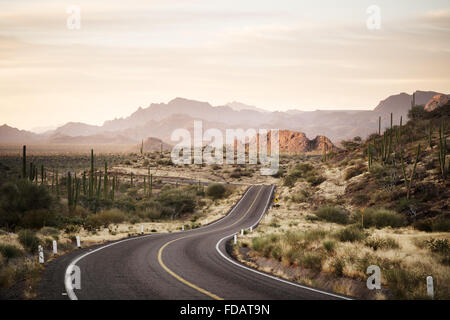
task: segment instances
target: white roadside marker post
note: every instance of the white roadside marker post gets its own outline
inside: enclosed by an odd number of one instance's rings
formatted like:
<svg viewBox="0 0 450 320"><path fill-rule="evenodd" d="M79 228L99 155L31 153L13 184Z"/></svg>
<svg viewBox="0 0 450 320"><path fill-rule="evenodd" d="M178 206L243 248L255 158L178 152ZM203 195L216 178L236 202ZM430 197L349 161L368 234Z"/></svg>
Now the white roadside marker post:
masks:
<svg viewBox="0 0 450 320"><path fill-rule="evenodd" d="M253 228L252 225L249 229L250 232L253 232Z"/></svg>
<svg viewBox="0 0 450 320"><path fill-rule="evenodd" d="M234 237L234 243L236 246L237 242L237 234L235 234Z"/></svg>
<svg viewBox="0 0 450 320"><path fill-rule="evenodd" d="M241 229L241 236L245 235L244 234L244 229Z"/></svg>
<svg viewBox="0 0 450 320"><path fill-rule="evenodd" d="M182 225L182 231L186 230L185 229L184 225Z"/></svg>
<svg viewBox="0 0 450 320"><path fill-rule="evenodd" d="M39 259L39 263L42 264L44 263L44 255L43 248L40 244L38 247Z"/></svg>
<svg viewBox="0 0 450 320"><path fill-rule="evenodd" d="M57 241L55 240L53 240L53 254L57 254Z"/></svg>
<svg viewBox="0 0 450 320"><path fill-rule="evenodd" d="M431 299L434 299L434 293L433 278L432 276L428 276L426 279L427 285L427 292Z"/></svg>
<svg viewBox="0 0 450 320"><path fill-rule="evenodd" d="M141 225L141 233L143 236L144 232L144 227L145 226Z"/></svg>
<svg viewBox="0 0 450 320"><path fill-rule="evenodd" d="M81 248L80 238L81 237L77 235L76 238L77 247L80 248Z"/></svg>

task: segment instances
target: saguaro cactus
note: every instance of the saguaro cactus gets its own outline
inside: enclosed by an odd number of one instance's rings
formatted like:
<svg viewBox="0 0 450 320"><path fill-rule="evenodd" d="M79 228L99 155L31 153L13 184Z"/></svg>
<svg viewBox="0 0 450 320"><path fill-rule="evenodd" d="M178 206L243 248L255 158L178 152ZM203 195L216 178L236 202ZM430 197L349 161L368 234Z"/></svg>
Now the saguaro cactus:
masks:
<svg viewBox="0 0 450 320"><path fill-rule="evenodd" d="M71 173L69 171L67 174L67 184L66 182L67 188L67 192L68 206L70 210L73 206L73 202L72 183Z"/></svg>
<svg viewBox="0 0 450 320"><path fill-rule="evenodd" d="M447 171L448 167L447 169L446 165L447 149L445 133L444 127L444 123L442 120L441 125L439 131L439 153L438 155L440 168L440 172L443 179L446 179Z"/></svg>
<svg viewBox="0 0 450 320"><path fill-rule="evenodd" d="M22 178L27 178L27 172L26 155L26 145L23 146L22 166Z"/></svg>
<svg viewBox="0 0 450 320"><path fill-rule="evenodd" d="M152 197L153 179L152 174L150 174L150 180L149 193L149 197Z"/></svg>
<svg viewBox="0 0 450 320"><path fill-rule="evenodd" d="M94 169L94 152L92 148L91 151L91 164L89 180L89 198L93 198L94 194L94 176L95 174Z"/></svg>
<svg viewBox="0 0 450 320"><path fill-rule="evenodd" d="M378 127L378 135L381 135L381 116L379 116Z"/></svg>
<svg viewBox="0 0 450 320"><path fill-rule="evenodd" d="M106 200L108 197L108 182L109 184L108 177L108 170L107 163L105 160L105 166L104 183L104 190L103 188L104 194L104 199Z"/></svg>
<svg viewBox="0 0 450 320"><path fill-rule="evenodd" d="M411 198L410 197L410 192L416 169L417 163L419 159L420 151L420 145L419 143L418 147L415 161L413 167L410 177L407 192L407 199Z"/></svg>
<svg viewBox="0 0 450 320"><path fill-rule="evenodd" d="M45 184L44 183L45 175L44 165L41 165L41 185Z"/></svg>

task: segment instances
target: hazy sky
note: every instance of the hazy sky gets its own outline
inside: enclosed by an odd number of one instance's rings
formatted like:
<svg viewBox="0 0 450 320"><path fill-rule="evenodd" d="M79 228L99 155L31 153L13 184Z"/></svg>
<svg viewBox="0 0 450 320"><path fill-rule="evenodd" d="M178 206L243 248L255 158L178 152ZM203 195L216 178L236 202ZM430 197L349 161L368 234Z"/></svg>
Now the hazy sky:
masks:
<svg viewBox="0 0 450 320"><path fill-rule="evenodd" d="M105 120L128 115L140 106L145 107L152 102L167 102L176 97L185 97L221 105L234 100L272 110L300 109L304 110L327 109L366 109L375 107L380 100L392 94L420 89L450 93L450 0L325 1L273 0L70 0L0 0L0 122L23 129L61 124L74 120L99 125ZM369 16L366 11L371 4L381 8L381 30L369 30L365 24ZM77 4L81 10L81 28L73 31L67 28L67 7Z"/></svg>

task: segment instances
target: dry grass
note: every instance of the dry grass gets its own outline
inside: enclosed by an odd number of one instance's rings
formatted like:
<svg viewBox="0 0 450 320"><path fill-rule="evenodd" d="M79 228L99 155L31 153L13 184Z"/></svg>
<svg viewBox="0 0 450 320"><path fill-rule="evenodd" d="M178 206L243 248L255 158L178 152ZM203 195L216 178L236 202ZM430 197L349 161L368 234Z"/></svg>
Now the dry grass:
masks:
<svg viewBox="0 0 450 320"><path fill-rule="evenodd" d="M240 237L238 246L254 247L248 254L243 255L235 251L242 262L291 280L316 287L365 299L427 299L426 288L426 276L432 275L435 283L435 299L450 299L450 266L443 261L443 255L432 252L425 242L430 239L450 239L450 233L444 232L425 233L409 227L396 228L366 229L367 237L353 242L342 242L336 239L336 233L347 227L324 221L311 221L306 218L314 213L314 204L339 201L344 192L347 183L339 170L323 166L322 172L328 180L315 189L309 201L291 201L292 197L310 186L300 180L291 188L285 187L280 183L277 190L280 197L280 207L271 209L260 225L253 233ZM365 282L368 276L366 272L368 266L374 264L381 268L382 290L368 291ZM288 241L288 233L297 232L311 234L319 230L326 235L315 239L297 241L294 245ZM348 204L342 204L348 211L360 209ZM360 177L354 177L352 181ZM302 258L307 257L305 262Z"/></svg>

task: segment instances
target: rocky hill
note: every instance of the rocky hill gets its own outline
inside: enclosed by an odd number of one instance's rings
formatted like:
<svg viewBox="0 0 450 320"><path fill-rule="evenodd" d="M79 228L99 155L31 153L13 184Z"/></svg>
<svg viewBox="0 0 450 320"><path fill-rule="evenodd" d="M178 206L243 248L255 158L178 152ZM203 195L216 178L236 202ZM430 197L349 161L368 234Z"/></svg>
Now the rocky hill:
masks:
<svg viewBox="0 0 450 320"><path fill-rule="evenodd" d="M170 140L171 134L176 128L183 128L192 132L193 120L202 120L204 129L215 128L220 130L241 128L245 130L250 128L257 129L261 128L268 129L274 128L284 130L302 132L307 136L326 136L335 144L345 139L351 139L357 136L364 138L378 131L378 120L381 116L382 130L390 125L390 114L393 113L394 123L398 123L401 116L406 122L408 112L411 107L412 95L403 93L386 98L372 111L368 110L330 110L304 111L292 110L285 112L267 112L254 107L235 102L224 106L213 106L209 103L181 98L177 98L167 103L152 104L145 108L140 108L128 117L106 121L102 126L96 126L80 123L69 123L54 130L40 135L6 126L0 128L0 143L23 143L30 142L53 143L65 143L69 144L84 143L89 140L96 141L109 140L112 144L118 136L121 142L128 140L131 145L135 145L150 136L160 139L167 143L172 144L177 143ZM431 91L416 91L415 96L416 105L425 105L428 101L439 93ZM448 97L443 93L441 97ZM98 135L104 137L99 140Z"/></svg>

